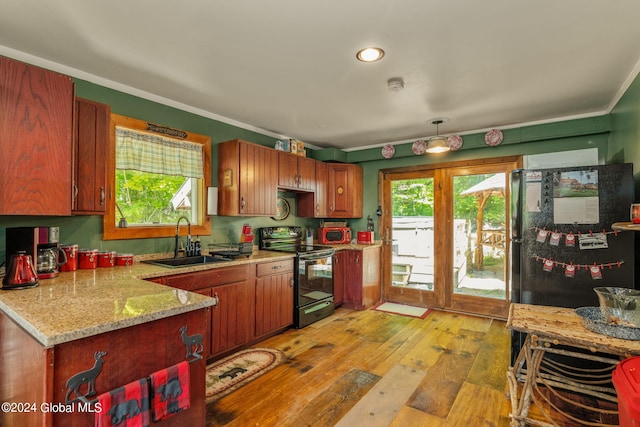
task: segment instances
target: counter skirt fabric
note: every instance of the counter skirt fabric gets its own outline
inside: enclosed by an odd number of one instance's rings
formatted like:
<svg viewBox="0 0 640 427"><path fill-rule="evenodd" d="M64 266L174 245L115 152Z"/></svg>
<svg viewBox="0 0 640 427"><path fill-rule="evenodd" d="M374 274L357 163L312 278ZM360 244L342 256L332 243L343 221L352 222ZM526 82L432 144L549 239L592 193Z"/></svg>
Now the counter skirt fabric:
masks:
<svg viewBox="0 0 640 427"><path fill-rule="evenodd" d="M98 396L98 402L102 411L96 412L95 419L95 427L109 427L113 426L124 427L146 427L150 425L149 397L149 384L147 379L140 379L124 386Z"/></svg>
<svg viewBox="0 0 640 427"><path fill-rule="evenodd" d="M189 408L190 406L190 375L189 364L186 360L178 364L156 372L151 375L151 385L153 406L152 411L153 422L156 422L162 419Z"/></svg>

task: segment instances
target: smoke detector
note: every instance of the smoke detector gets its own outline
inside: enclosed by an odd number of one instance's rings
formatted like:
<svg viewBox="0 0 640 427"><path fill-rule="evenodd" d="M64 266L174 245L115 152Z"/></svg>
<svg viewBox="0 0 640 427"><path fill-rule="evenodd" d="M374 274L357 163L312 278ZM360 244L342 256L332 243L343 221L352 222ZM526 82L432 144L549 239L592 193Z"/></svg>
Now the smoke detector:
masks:
<svg viewBox="0 0 640 427"><path fill-rule="evenodd" d="M394 92L398 92L404 89L404 81L402 78L398 77L393 77L395 78L391 78L387 81L389 90Z"/></svg>

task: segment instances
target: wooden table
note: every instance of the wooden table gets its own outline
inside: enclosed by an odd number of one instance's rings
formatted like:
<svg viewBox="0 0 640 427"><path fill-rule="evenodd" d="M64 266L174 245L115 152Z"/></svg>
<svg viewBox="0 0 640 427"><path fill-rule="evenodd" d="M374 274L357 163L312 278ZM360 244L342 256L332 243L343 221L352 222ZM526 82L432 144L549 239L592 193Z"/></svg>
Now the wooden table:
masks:
<svg viewBox="0 0 640 427"><path fill-rule="evenodd" d="M616 404L617 396L611 384L611 374L620 360L640 354L640 342L609 337L589 331L583 326L581 318L572 309L522 304L511 304L507 323L507 327L516 331L527 333L528 337L512 367L507 372L512 409L511 418L513 427L526 425L557 426L548 410L550 402L548 395L557 395L559 391L576 392ZM553 359L545 356L552 354L566 356L577 359L599 362L604 368L596 369L574 368L556 363ZM615 417L618 411L591 406L584 406L584 402L569 402L581 407L581 412L590 411L605 418ZM547 421L530 418L529 413L533 402ZM567 417L578 423L583 421L561 411ZM595 423L587 425L614 426L618 424ZM562 393L565 398L569 395Z"/></svg>

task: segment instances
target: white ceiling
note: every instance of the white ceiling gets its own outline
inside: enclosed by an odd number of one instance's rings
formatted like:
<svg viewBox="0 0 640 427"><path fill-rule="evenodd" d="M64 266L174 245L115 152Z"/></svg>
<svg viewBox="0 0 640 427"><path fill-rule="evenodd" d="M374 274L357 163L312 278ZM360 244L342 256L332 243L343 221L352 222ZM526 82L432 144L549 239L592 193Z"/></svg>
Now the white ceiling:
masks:
<svg viewBox="0 0 640 427"><path fill-rule="evenodd" d="M442 135L601 114L610 111L640 68L640 1L636 0L266 0L112 0L0 0L0 54L12 57L238 125L304 141L315 146L353 149L434 136L433 118L446 117L450 120L439 128ZM373 44L387 51L381 62L366 64L355 60L356 50ZM398 93L387 90L387 79L402 76L406 88Z"/></svg>

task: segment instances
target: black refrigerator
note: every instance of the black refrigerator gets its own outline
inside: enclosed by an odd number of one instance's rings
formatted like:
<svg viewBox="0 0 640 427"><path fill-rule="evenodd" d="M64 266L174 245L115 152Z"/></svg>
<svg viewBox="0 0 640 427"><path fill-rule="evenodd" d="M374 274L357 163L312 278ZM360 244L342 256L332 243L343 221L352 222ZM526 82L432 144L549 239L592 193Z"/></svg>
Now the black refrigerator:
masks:
<svg viewBox="0 0 640 427"><path fill-rule="evenodd" d="M635 196L632 163L590 166L547 169L516 170L511 173L511 268L511 302L518 303L576 308L586 306L599 306L598 299L592 288L600 286L634 287L634 232L616 232L611 228L612 223L629 221L630 208ZM513 332L511 353L513 362L524 342L525 334Z"/></svg>

